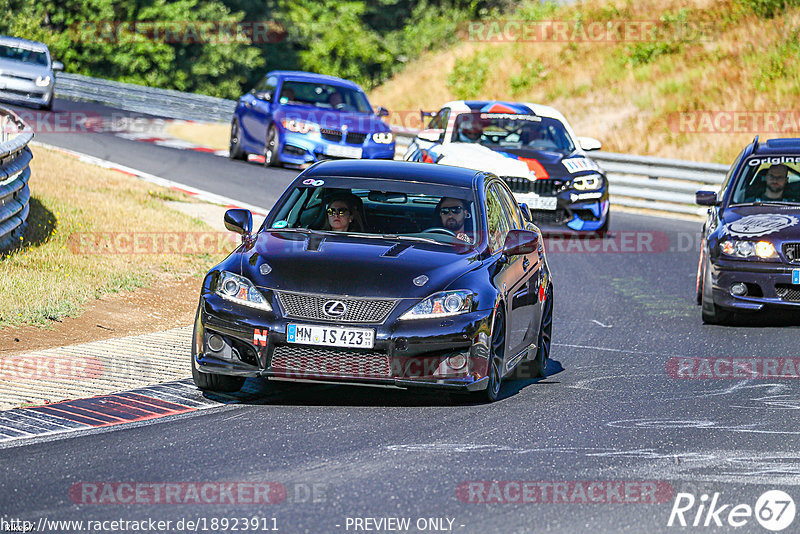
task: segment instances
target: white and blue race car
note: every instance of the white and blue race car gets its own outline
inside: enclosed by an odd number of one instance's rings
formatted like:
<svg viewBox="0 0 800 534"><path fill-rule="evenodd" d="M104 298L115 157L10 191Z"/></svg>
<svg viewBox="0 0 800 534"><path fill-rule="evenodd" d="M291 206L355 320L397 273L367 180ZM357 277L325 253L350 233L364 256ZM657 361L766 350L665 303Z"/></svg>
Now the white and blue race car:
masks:
<svg viewBox="0 0 800 534"><path fill-rule="evenodd" d="M597 150L602 146L596 139L576 136L563 115L553 108L536 104L493 101L454 101L446 104L433 117L425 130L419 132L405 153L404 160L450 165L492 172L506 181L520 203L528 205L534 222L543 230L606 234L609 223L609 206L608 183L604 172L597 163L586 155L586 151Z"/></svg>

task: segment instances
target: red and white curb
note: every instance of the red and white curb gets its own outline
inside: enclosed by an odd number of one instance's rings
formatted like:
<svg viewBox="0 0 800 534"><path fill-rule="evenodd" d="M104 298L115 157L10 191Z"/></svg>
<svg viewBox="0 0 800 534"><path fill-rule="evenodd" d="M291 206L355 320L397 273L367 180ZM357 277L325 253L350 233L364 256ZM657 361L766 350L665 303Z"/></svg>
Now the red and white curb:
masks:
<svg viewBox="0 0 800 534"><path fill-rule="evenodd" d="M151 133L118 132L113 135L124 139L154 144L160 146L182 150L189 150L199 152L212 154L218 156L228 157L230 151L226 150L218 150L189 142L184 140L172 137L155 135Z"/></svg>
<svg viewBox="0 0 800 534"><path fill-rule="evenodd" d="M110 161L60 147L34 141L30 145L41 147L74 157L83 162L116 171L171 190L181 192L203 201L224 206L230 208L239 208L246 209L257 215L267 216L269 210L262 207L253 205L170 180Z"/></svg>

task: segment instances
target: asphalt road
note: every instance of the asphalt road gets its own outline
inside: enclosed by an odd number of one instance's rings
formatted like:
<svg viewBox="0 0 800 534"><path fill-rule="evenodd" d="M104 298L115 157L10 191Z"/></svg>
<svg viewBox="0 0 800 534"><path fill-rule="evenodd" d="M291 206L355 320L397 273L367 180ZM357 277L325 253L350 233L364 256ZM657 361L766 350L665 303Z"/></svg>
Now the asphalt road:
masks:
<svg viewBox="0 0 800 534"><path fill-rule="evenodd" d="M775 316L730 327L703 325L693 300L699 224L614 212L612 232L617 248L642 243L634 252L615 253L610 241L605 251L583 252L562 243L548 243L555 284L554 349L545 380L510 380L503 385L502 400L490 405L471 404L458 396L349 387L262 384L265 395L247 404L226 405L194 414L0 450L2 462L0 514L17 519L130 520L152 518L176 522L182 518L260 517L274 519L281 532L357 532L355 518L411 518L410 532L443 530L415 528L418 518L450 518L453 532L664 532L680 530L667 525L677 493L719 495L717 508L726 504L718 527L702 513L698 525L680 531L728 532L728 512L738 503L755 507L759 495L774 488L800 500L799 392L797 379L675 379L667 370L671 357L797 357L798 321ZM229 184L225 193L251 202L279 194L279 184L293 175L288 171L275 171L214 157L85 134L81 137L42 139L113 160L195 186ZM279 482L287 488L287 500L276 504L77 504L68 492L74 484L84 482L176 483L187 482ZM590 481L652 483L669 492L659 503L584 502L572 492L565 503L465 502L483 497L505 498L488 481L524 481L587 487ZM752 515L737 532L766 532ZM459 486L480 481L472 494L458 492ZM699 509L697 504L684 514L690 525ZM317 484L317 503L305 491Z"/></svg>

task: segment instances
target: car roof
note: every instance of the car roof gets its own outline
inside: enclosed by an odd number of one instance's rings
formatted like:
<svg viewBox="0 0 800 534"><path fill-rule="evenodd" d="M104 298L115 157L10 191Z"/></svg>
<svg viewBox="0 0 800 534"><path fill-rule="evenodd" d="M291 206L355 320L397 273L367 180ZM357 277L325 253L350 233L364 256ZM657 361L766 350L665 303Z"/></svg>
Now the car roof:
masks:
<svg viewBox="0 0 800 534"><path fill-rule="evenodd" d="M265 76L277 76L285 79L289 79L297 81L322 82L331 83L356 89L363 91L359 85L354 82L341 78L333 76L302 71L278 70L280 71L271 71Z"/></svg>
<svg viewBox="0 0 800 534"><path fill-rule="evenodd" d="M755 141L750 145L754 145L751 155L755 156L766 155L799 154L800 150L800 138L777 138L764 141Z"/></svg>
<svg viewBox="0 0 800 534"><path fill-rule="evenodd" d="M490 173L460 167L413 162L386 160L328 160L316 164L309 168L302 176L307 177L358 177L380 179L401 180L468 188L472 188L478 178L491 176Z"/></svg>
<svg viewBox="0 0 800 534"><path fill-rule="evenodd" d="M48 51L48 47L44 43L20 38L17 37L5 36L0 35L0 45L15 46L31 50L44 52Z"/></svg>

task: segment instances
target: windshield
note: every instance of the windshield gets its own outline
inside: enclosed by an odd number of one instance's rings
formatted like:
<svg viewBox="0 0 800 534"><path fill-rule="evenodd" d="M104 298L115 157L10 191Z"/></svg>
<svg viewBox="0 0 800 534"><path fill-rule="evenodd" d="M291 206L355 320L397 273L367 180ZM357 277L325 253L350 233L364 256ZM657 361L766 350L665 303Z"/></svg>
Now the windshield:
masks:
<svg viewBox="0 0 800 534"><path fill-rule="evenodd" d="M285 197L285 201L273 209L264 226L274 229L294 229L301 231L337 232L367 236L426 241L444 244L475 244L480 219L472 191L464 188L390 180L360 179L315 179L304 180Z"/></svg>
<svg viewBox="0 0 800 534"><path fill-rule="evenodd" d="M732 199L732 204L738 204L760 202L774 202L795 204L800 203L800 155L796 156L754 157L746 160L744 169L737 181Z"/></svg>
<svg viewBox="0 0 800 534"><path fill-rule="evenodd" d="M374 113L364 93L353 89L341 86L321 83L302 82L289 80L283 83L279 98L280 103L285 104L290 103L308 105L322 109L366 113Z"/></svg>
<svg viewBox="0 0 800 534"><path fill-rule="evenodd" d="M48 66L48 61L47 54L43 51L34 51L29 49L7 45L0 45L0 59L7 59L44 66Z"/></svg>
<svg viewBox="0 0 800 534"><path fill-rule="evenodd" d="M474 113L461 113L456 119L452 142L477 143L492 148L525 148L569 154L576 150L570 136L561 122L556 119L534 115L499 113Z"/></svg>

